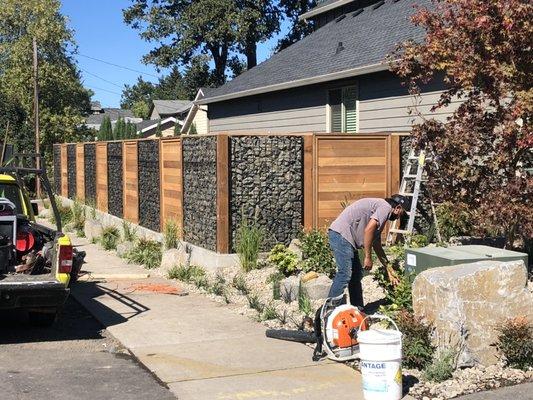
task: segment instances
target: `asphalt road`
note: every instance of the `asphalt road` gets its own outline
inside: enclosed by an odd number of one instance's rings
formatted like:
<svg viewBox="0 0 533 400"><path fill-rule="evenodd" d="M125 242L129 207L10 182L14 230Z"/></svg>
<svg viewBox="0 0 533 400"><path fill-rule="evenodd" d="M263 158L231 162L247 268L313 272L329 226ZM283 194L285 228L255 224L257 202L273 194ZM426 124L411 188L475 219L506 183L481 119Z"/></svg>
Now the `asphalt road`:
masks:
<svg viewBox="0 0 533 400"><path fill-rule="evenodd" d="M21 313L0 312L0 396L1 400L52 399L56 400L77 399L82 400L117 399L124 400L175 399L169 390L157 381L153 375L133 359L114 338L109 335L71 296L59 321L52 328L34 328L28 324L27 317Z"/></svg>

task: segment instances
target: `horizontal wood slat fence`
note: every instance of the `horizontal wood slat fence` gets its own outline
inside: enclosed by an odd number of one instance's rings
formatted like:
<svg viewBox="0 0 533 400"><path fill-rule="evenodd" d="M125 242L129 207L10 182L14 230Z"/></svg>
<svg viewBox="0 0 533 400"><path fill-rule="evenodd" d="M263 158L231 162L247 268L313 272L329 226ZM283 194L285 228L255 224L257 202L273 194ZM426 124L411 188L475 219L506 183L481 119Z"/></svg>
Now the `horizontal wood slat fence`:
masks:
<svg viewBox="0 0 533 400"><path fill-rule="evenodd" d="M298 229L326 228L347 204L364 197L387 197L398 190L400 179L401 149L400 134L381 133L360 135L306 134L228 134L184 136L177 138L145 139L117 142L77 143L75 147L75 173L68 174L67 144L58 144L54 149L54 177L61 180L54 185L62 196L68 197L69 179L79 201L84 201L87 193L86 163L96 166L96 196L94 203L100 211L113 213L115 208L122 211L118 217L143 226L140 216L152 212L159 214L147 219L160 225L160 231L170 219L177 223L183 237L197 245L221 253L234 252L233 244L238 227L243 218L255 218L265 230L271 242L289 242L297 233ZM139 155L139 141L151 140L159 151L155 169L152 163L149 171L145 171L140 160L145 160L149 154ZM159 189L158 207L154 207L153 198L144 200L139 192L139 179L145 185L157 181ZM107 186L116 165L122 165L122 173L113 174L114 189ZM123 208L109 206L118 194L122 201ZM138 210L144 204L150 204L155 210ZM91 146L96 150L87 151L85 146ZM150 185L152 192L158 188Z"/></svg>

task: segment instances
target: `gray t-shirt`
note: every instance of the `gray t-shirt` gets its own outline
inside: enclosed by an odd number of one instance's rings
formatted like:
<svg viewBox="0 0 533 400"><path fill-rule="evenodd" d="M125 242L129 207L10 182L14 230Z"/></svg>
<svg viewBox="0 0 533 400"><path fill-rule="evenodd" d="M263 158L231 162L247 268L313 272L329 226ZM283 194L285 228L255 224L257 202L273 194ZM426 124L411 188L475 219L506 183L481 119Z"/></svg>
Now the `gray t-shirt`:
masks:
<svg viewBox="0 0 533 400"><path fill-rule="evenodd" d="M374 241L379 237L390 215L392 208L386 200L379 198L365 198L354 202L343 210L343 211L331 225L330 229L338 233L351 243L354 248L364 248L364 231L371 218L375 219L378 223L378 227L374 237Z"/></svg>

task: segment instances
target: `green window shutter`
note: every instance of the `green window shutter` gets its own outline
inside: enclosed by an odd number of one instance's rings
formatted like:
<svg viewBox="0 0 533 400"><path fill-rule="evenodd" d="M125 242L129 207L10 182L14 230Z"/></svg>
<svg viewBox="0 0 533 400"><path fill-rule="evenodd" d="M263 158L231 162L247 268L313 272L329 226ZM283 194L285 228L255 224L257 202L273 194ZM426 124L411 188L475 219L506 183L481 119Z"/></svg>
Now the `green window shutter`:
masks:
<svg viewBox="0 0 533 400"><path fill-rule="evenodd" d="M331 128L331 132L339 133L342 132L342 91L343 90L339 89L329 91L330 118Z"/></svg>
<svg viewBox="0 0 533 400"><path fill-rule="evenodd" d="M349 133L357 133L357 112L356 108L357 94L357 87L348 87L343 89L343 93L342 94L345 113L344 118L344 132Z"/></svg>

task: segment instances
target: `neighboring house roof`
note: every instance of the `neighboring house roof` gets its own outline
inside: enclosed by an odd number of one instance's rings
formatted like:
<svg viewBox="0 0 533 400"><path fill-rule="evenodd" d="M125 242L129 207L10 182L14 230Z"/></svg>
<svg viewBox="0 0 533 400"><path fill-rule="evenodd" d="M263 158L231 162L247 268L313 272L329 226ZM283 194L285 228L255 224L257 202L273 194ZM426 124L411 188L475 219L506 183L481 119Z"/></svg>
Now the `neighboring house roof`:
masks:
<svg viewBox="0 0 533 400"><path fill-rule="evenodd" d="M194 119L199 108L198 101L204 98L204 97L208 97L210 93L212 93L215 89L211 88L203 87L198 90L198 91L191 107L183 123L180 133L183 134L187 133Z"/></svg>
<svg viewBox="0 0 533 400"><path fill-rule="evenodd" d="M112 122L116 121L120 118L135 120L136 119L133 114L131 110L127 110L116 108L102 108L103 112L96 114L92 114L87 117L86 121L86 125L100 125L103 121L104 117L109 117Z"/></svg>
<svg viewBox="0 0 533 400"><path fill-rule="evenodd" d="M377 8L371 5L359 11L352 12L329 23L253 68L247 71L215 90L198 103L204 104L252 95L361 75L389 69L384 59L395 49L397 44L409 39L420 40L424 37L424 30L413 25L409 17L415 12L414 5L431 5L430 0L386 0L385 4Z"/></svg>
<svg viewBox="0 0 533 400"><path fill-rule="evenodd" d="M153 111L155 109L159 115L169 115L180 114L188 111L192 105L192 102L188 100L153 100L151 109L150 110L150 115Z"/></svg>
<svg viewBox="0 0 533 400"><path fill-rule="evenodd" d="M140 122L136 124L137 128L137 131L141 133L141 134L145 134L145 133L156 129L158 125L163 125L168 123L171 122L175 124L176 122L180 125L182 125L182 122L173 117L166 117L168 118L149 120L145 120Z"/></svg>
<svg viewBox="0 0 533 400"><path fill-rule="evenodd" d="M102 110L103 110L100 102L98 101L91 101L91 112L96 113L102 112Z"/></svg>
<svg viewBox="0 0 533 400"><path fill-rule="evenodd" d="M339 7L352 2L356 0L325 0L321 1L317 1L317 5L314 8L303 14L299 18L299 20L305 20L312 17Z"/></svg>

